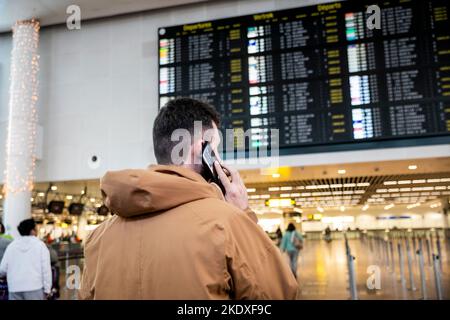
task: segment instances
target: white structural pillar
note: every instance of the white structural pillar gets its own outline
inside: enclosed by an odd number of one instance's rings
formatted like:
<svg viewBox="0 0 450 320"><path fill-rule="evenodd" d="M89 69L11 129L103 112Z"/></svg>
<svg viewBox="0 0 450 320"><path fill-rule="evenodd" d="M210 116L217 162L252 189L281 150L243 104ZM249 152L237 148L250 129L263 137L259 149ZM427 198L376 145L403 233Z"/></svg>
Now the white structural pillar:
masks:
<svg viewBox="0 0 450 320"><path fill-rule="evenodd" d="M38 97L38 50L40 25L38 21L34 20L18 21L13 27L13 44L11 58L10 91L8 127L8 133L6 147L6 166L4 190L5 199L4 204L4 221L6 232L14 237L18 237L17 225L23 220L31 217L31 204L30 200L33 187L35 159L36 129L37 121L36 104Z"/></svg>

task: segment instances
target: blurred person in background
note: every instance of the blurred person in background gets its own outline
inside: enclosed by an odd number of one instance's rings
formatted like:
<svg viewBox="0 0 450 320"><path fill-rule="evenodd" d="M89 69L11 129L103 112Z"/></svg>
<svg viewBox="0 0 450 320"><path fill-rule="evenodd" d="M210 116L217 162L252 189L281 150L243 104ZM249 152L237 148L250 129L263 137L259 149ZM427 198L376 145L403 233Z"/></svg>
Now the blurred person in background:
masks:
<svg viewBox="0 0 450 320"><path fill-rule="evenodd" d="M324 237L326 242L331 242L332 240L331 234L331 230L329 226L327 226L324 232L325 236Z"/></svg>
<svg viewBox="0 0 450 320"><path fill-rule="evenodd" d="M0 261L1 261L7 246L12 242L12 237L5 235L5 229L4 225L0 222Z"/></svg>
<svg viewBox="0 0 450 320"><path fill-rule="evenodd" d="M52 273L52 284L51 295L48 299L55 299L59 298L60 294L60 288L59 284L60 272L59 259L57 251L54 249L50 243L46 244L50 254L51 267Z"/></svg>
<svg viewBox="0 0 450 320"><path fill-rule="evenodd" d="M5 230L4 225L0 222L0 263L2 259L8 245L13 241L8 238L12 238L5 235L4 236ZM8 289L6 279L0 278L0 300L7 300L8 298Z"/></svg>
<svg viewBox="0 0 450 320"><path fill-rule="evenodd" d="M282 239L280 247L283 252L287 252L290 262L290 266L293 273L297 279L297 266L298 256L300 251L303 247L303 237L300 233L296 231L296 227L293 223L289 223L286 231Z"/></svg>
<svg viewBox="0 0 450 320"><path fill-rule="evenodd" d="M0 222L0 238L6 239L9 240L11 240L12 242L13 238L11 235L6 234L6 230L2 222Z"/></svg>
<svg viewBox="0 0 450 320"><path fill-rule="evenodd" d="M282 232L279 226L276 231L276 238L277 236L276 244L278 247L282 244L281 243L283 236Z"/></svg>
<svg viewBox="0 0 450 320"><path fill-rule="evenodd" d="M49 250L43 242L36 237L36 225L34 219L28 219L21 222L17 228L21 236L17 239L13 240L6 250L0 265L0 277L6 277L8 282L9 296L9 300L45 300L51 291L52 277Z"/></svg>

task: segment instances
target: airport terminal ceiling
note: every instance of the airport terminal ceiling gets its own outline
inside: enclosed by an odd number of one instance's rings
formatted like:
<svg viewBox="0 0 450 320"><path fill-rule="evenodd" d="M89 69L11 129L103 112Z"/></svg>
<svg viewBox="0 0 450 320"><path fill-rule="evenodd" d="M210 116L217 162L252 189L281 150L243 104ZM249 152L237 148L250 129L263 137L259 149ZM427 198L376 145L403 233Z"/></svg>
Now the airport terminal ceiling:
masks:
<svg viewBox="0 0 450 320"><path fill-rule="evenodd" d="M385 213L400 214L407 212L426 213L432 209L440 213L450 198L450 158L434 158L432 159L417 159L397 161L369 162L356 164L339 164L323 166L291 167L282 167L268 172L259 170L245 170L239 171L247 187L251 207L262 215L280 212L301 212L304 216L315 213L322 213L326 215L342 215L344 211L347 215L370 214L376 215ZM86 211L94 213L103 203L99 187L99 180L89 180L85 181L41 182L35 184L32 199L34 213L40 213L39 203L43 202L48 190L47 203L53 200L65 202L66 209L72 203L84 202ZM279 204L270 201L281 201Z"/></svg>

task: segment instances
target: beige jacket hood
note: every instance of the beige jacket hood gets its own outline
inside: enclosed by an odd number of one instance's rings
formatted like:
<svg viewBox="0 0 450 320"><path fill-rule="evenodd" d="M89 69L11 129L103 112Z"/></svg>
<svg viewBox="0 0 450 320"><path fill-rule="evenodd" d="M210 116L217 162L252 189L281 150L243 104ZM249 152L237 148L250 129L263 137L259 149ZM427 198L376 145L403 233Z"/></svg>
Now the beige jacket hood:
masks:
<svg viewBox="0 0 450 320"><path fill-rule="evenodd" d="M105 205L114 213L124 218L135 217L144 214L153 213L168 210L181 205L194 201L207 198L224 199L218 187L207 183L203 177L195 172L184 167L174 166L153 165L147 170L135 169L111 172L106 173L101 180L101 187L102 193L105 198Z"/></svg>
<svg viewBox="0 0 450 320"><path fill-rule="evenodd" d="M86 299L295 299L298 285L287 263L269 237L255 222L254 217L224 201L219 188L208 183L197 173L182 167L157 165L145 170L126 170L107 173L101 180L101 188L106 204L115 215L98 226L85 240L85 261L79 297Z"/></svg>

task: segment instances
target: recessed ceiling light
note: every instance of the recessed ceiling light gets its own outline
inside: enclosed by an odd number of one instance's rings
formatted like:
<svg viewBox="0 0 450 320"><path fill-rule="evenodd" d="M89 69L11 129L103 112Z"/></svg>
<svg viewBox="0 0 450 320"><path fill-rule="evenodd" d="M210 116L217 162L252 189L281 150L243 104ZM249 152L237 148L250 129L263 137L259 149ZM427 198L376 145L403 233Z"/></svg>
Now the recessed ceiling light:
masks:
<svg viewBox="0 0 450 320"><path fill-rule="evenodd" d="M415 204L408 205L407 208L408 209L410 209L420 206L420 203L413 203Z"/></svg>
<svg viewBox="0 0 450 320"><path fill-rule="evenodd" d="M354 187L357 185L354 183L347 183L342 186L346 187Z"/></svg>
<svg viewBox="0 0 450 320"><path fill-rule="evenodd" d="M279 178L280 176L280 174L278 173L273 173L272 176L274 178Z"/></svg>
<svg viewBox="0 0 450 320"><path fill-rule="evenodd" d="M408 168L410 170L416 170L417 169L417 165L409 165Z"/></svg>
<svg viewBox="0 0 450 320"><path fill-rule="evenodd" d="M57 189L57 186L53 185L52 187L51 185L51 190L54 191L58 190Z"/></svg>
<svg viewBox="0 0 450 320"><path fill-rule="evenodd" d="M73 197L72 195L68 195L67 194L66 199L70 200L74 198Z"/></svg>
<svg viewBox="0 0 450 320"><path fill-rule="evenodd" d="M358 188L359 187L370 186L370 183L366 182L362 183L357 183Z"/></svg>
<svg viewBox="0 0 450 320"><path fill-rule="evenodd" d="M336 172L338 172L338 174L345 174L346 172L346 170L344 169L340 169Z"/></svg>

